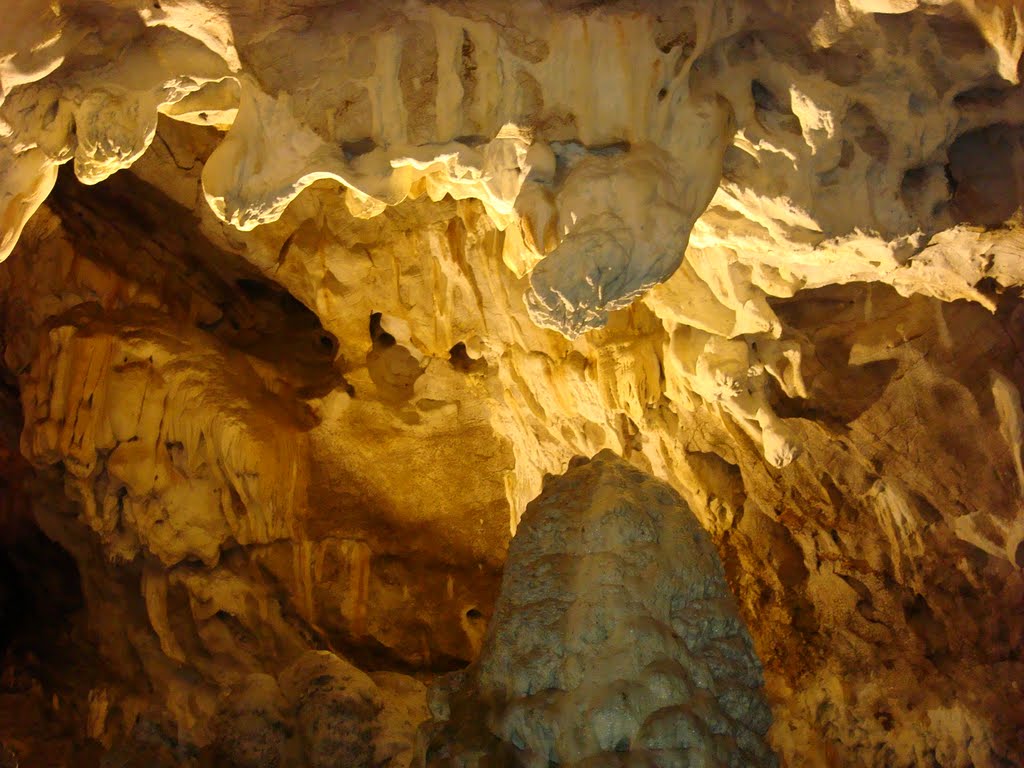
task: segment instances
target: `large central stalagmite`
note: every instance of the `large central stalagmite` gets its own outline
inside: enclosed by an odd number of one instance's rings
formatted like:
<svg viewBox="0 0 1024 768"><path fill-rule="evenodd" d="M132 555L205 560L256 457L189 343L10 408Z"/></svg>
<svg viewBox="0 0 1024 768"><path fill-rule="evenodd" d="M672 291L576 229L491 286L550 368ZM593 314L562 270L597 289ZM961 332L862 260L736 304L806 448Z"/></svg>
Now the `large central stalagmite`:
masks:
<svg viewBox="0 0 1024 768"><path fill-rule="evenodd" d="M432 706L435 721L425 726L420 766L443 766L622 766L633 765L729 767L775 766L775 758L762 740L772 718L761 691L761 667L726 584L724 572L710 538L675 491L606 450L590 461L575 459L562 477L548 479L541 495L529 505L512 542L493 619L477 662L438 688Z"/></svg>

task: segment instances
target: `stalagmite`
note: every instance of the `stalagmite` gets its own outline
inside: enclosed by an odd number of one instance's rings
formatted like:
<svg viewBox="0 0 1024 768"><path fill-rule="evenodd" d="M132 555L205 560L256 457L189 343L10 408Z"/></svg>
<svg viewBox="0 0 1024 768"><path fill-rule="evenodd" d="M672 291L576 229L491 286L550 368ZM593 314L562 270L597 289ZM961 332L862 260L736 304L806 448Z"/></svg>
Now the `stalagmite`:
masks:
<svg viewBox="0 0 1024 768"><path fill-rule="evenodd" d="M529 505L512 542L492 623L476 663L438 687L415 766L493 765L659 765L774 766L776 760L762 740L771 718L761 691L761 668L750 639L737 613L711 540L676 492L607 451L588 461L573 460L566 475L548 480L541 495Z"/></svg>

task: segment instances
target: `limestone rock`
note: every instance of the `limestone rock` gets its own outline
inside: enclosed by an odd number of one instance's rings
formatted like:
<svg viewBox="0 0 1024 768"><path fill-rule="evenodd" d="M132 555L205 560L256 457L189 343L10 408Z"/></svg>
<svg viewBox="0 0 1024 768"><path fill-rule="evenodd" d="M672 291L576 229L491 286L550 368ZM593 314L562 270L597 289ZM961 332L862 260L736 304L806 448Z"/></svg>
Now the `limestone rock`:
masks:
<svg viewBox="0 0 1024 768"><path fill-rule="evenodd" d="M377 735L376 718L383 706L376 686L366 674L329 652L308 652L282 673L281 684L283 692L294 708L310 768L331 768L338 765L366 768L375 765L374 741Z"/></svg>
<svg viewBox="0 0 1024 768"><path fill-rule="evenodd" d="M289 758L289 751L295 748L290 742L295 726L291 721L288 704L273 677L264 673L255 673L229 693L216 728L214 740L221 758L230 765L239 768L276 768L295 764L295 757Z"/></svg>
<svg viewBox="0 0 1024 768"><path fill-rule="evenodd" d="M1017 129L1020 107L1015 91L1021 18L1007 5L814 2L783 11L769 4L691 2L653 16L625 4L599 4L588 11L529 2L510 18L484 0L472 5L409 3L393 15L311 5L293 16L275 7L255 21L243 5L139 8L136 26L115 10L83 0L81 15L50 10L39 0L22 0L26 38L49 41L36 52L12 50L0 114L6 171L1 189L4 255L54 186L57 166L72 159L79 179L92 184L139 162L155 137L159 113L193 124L230 128L197 174L210 214L244 231L276 222L303 191L329 178L343 188L346 211L367 218L415 197L479 200L496 230L509 233L502 260L530 283L519 287L534 321L571 337L606 324L608 316L672 277L681 260L704 307L686 323L714 333L782 333L766 298L831 284L871 280L947 300L962 298L994 306L980 286L987 279L1003 287L1019 283L1019 270L993 252L1015 249L1016 224L979 242L969 224L1001 225L1019 207ZM724 406L777 466L791 461L800 448L764 401L761 383L749 376L755 403L729 402ZM694 391L704 398L719 378L736 378L712 366ZM911 39L922 61L904 61L902 44ZM99 54L65 58L76 43ZM107 67L102 56L113 49L124 53ZM272 48L292 51L287 60L265 53Z"/></svg>
<svg viewBox="0 0 1024 768"><path fill-rule="evenodd" d="M531 273L531 292L527 299L531 317L538 325L557 330L571 337L606 324L608 312L627 306L653 286L665 281L681 265L682 253L679 246L687 240L691 226L713 193L713 188L657 147L643 145L606 156L561 159L569 168L556 198L557 230L558 245L540 261ZM719 124L708 130L711 158L723 152L728 113L721 107L722 115L708 120Z"/></svg>
<svg viewBox="0 0 1024 768"><path fill-rule="evenodd" d="M643 759L662 765L752 766L777 764L763 738L772 719L762 692L762 671L750 638L739 617L712 542L680 497L668 486L635 469L608 451L587 462L576 461L562 477L549 479L540 497L530 504L512 542L494 617L479 657L447 703L449 723L425 727L430 737L422 757L426 765L483 765L512 753L514 765L629 765ZM485 723L492 739L474 731L474 721ZM434 715L444 717L444 705Z"/></svg>
<svg viewBox="0 0 1024 768"><path fill-rule="evenodd" d="M1008 705L1024 687L1022 389L1024 246L1021 223L1022 15L1013 0L871 0L618 2L455 0L393 4L176 0L12 0L0 25L0 394L0 463L0 542L37 570L15 530L33 521L76 560L92 639L113 671L80 702L89 735L130 752L139 713L159 713L182 756L210 745L222 695L287 667L307 651L334 648L362 670L442 674L474 660L483 646L509 541L546 474L562 475L571 457L609 449L677 490L712 537L762 661L775 721L767 740L788 765L1022 765L1024 716ZM419 696L383 685L374 759L404 760L406 724L423 715Z"/></svg>
<svg viewBox="0 0 1024 768"><path fill-rule="evenodd" d="M395 672L377 672L370 675L377 685L384 705L377 717L379 731L375 743L375 764L406 768L411 764L418 726L430 718L430 712L427 705L427 688L423 683L412 677Z"/></svg>
<svg viewBox="0 0 1024 768"><path fill-rule="evenodd" d="M246 768L362 766L380 768L406 768L409 764L416 727L428 717L425 686L413 678L397 673L377 673L371 678L334 653L309 651L281 672L278 679L264 673L254 673L223 694L213 741L217 759L237 768Z"/></svg>

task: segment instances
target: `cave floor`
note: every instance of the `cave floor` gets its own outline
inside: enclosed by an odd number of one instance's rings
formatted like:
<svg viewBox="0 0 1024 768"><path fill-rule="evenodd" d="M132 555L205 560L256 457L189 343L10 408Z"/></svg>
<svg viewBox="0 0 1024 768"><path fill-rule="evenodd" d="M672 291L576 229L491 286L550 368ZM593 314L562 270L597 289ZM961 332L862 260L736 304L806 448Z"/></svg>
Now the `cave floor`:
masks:
<svg viewBox="0 0 1024 768"><path fill-rule="evenodd" d="M24 628L15 636L0 660L0 768L66 768L98 768L104 750L100 743L86 736L89 694L101 676L102 666L91 644L76 638L82 617L75 616L65 625Z"/></svg>

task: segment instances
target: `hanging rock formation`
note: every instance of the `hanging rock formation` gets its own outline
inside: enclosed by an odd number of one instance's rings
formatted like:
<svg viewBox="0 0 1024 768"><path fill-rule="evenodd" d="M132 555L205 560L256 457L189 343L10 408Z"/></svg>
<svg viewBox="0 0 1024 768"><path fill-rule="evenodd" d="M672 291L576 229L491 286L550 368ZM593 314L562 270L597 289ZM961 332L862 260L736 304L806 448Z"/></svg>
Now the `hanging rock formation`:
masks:
<svg viewBox="0 0 1024 768"><path fill-rule="evenodd" d="M291 735L240 745L236 762L282 749L304 761L314 733L283 674L311 651L327 651L397 690L473 663L484 646L510 541L546 474L563 475L572 457L609 450L675 489L711 536L758 654L774 721L765 740L786 766L1016 766L1024 763L1024 671L1024 465L1022 455L1024 200L1024 13L1016 0L685 0L679 3L461 0L383 4L262 0L13 0L0 27L0 535L19 583L48 584L37 527L75 559L81 594L61 594L70 630L53 643L101 660L63 686L63 676L0 674L0 695L27 696L51 724L78 721L90 744L114 756L165 755L171 764L201 761L223 745L217 723L225 711L254 723L248 700L273 702ZM394 765L409 752L395 725L419 717L413 695L382 696L374 745L392 741ZM30 761L31 729L0 736ZM13 637L7 670L36 669L17 643ZM0 589L2 615L31 617Z"/></svg>
<svg viewBox="0 0 1024 768"><path fill-rule="evenodd" d="M777 763L762 739L772 719L761 691L761 667L748 634L739 617L711 540L676 492L606 450L590 461L574 459L565 475L547 482L541 495L528 506L510 549L492 622L477 662L456 675L455 690L439 689L432 710L438 721L426 725L421 765L632 765L642 760L655 765L769 766Z"/></svg>

